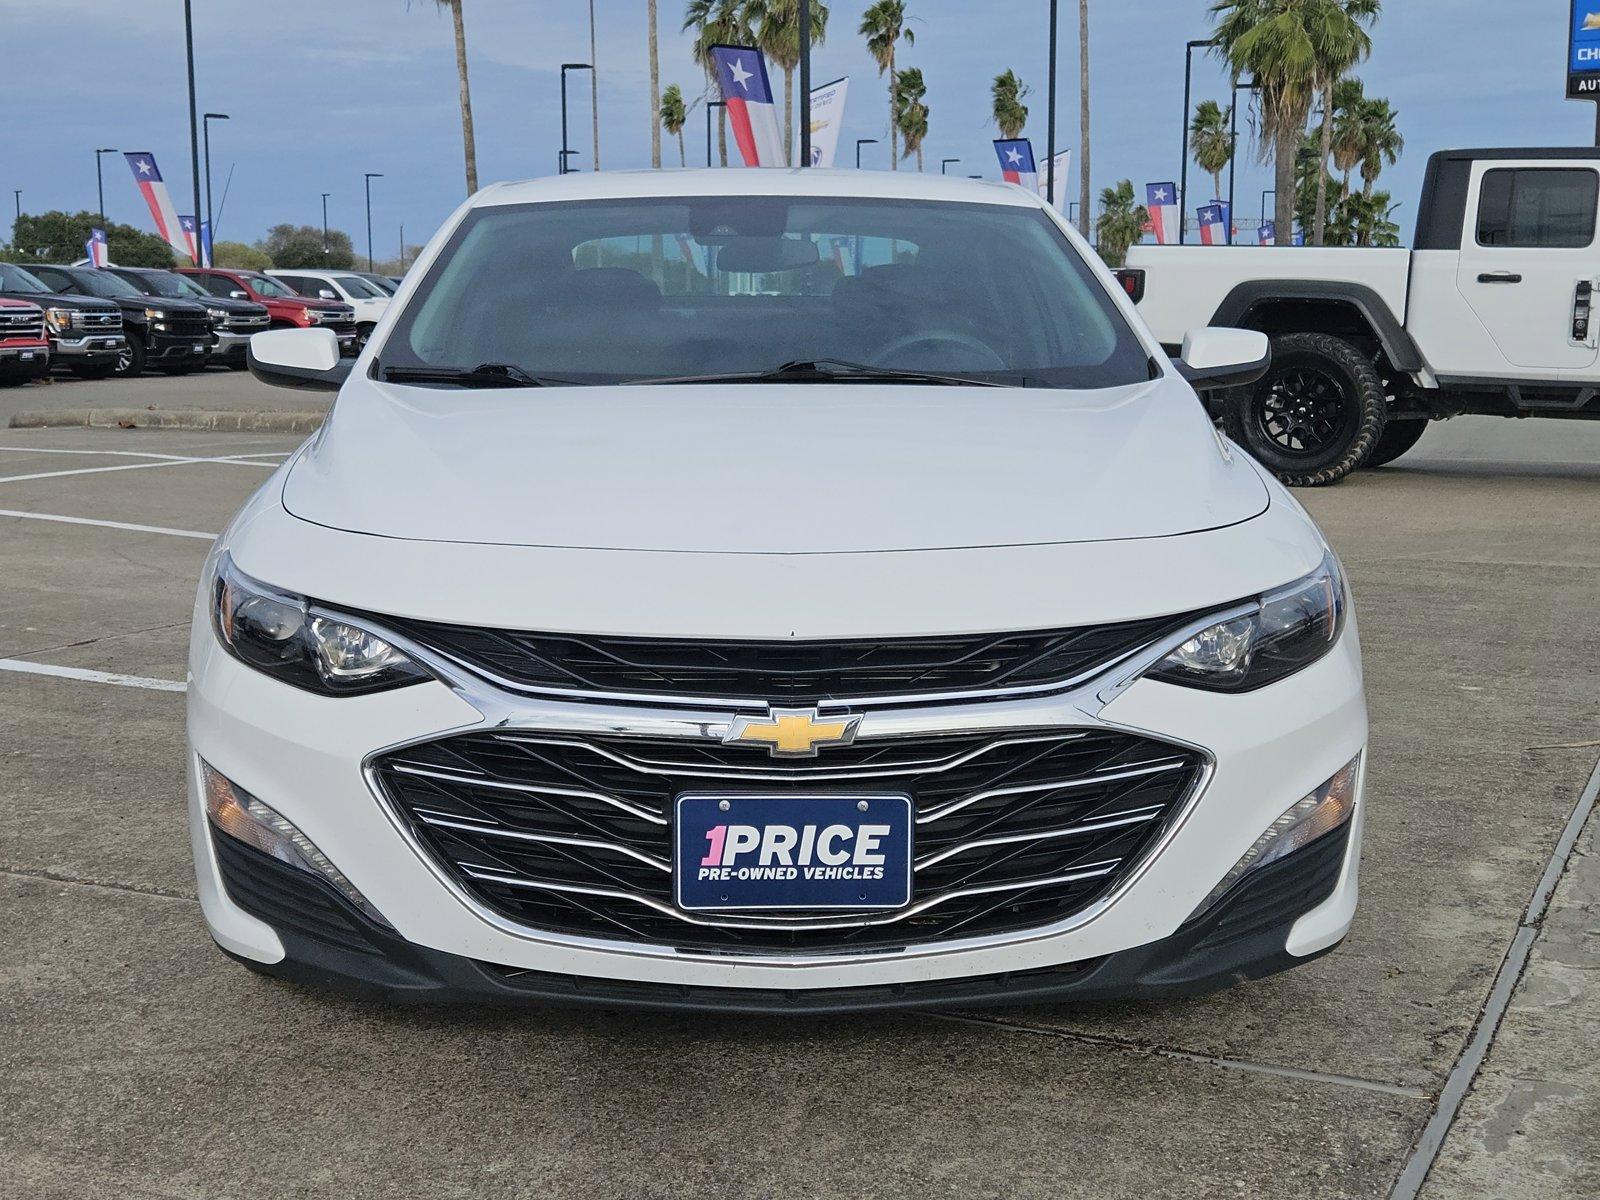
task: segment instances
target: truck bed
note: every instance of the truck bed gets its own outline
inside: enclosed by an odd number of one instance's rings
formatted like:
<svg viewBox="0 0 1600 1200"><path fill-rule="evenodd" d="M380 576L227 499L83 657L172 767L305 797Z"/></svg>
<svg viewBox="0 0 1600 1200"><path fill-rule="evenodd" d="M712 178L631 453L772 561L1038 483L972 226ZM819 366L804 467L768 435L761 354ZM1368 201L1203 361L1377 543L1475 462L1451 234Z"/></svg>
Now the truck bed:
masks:
<svg viewBox="0 0 1600 1200"><path fill-rule="evenodd" d="M1208 325L1226 297L1239 285L1257 280L1289 280L1332 281L1362 285L1383 299L1398 319L1405 320L1410 251L1387 248L1327 248L1232 246L1168 246L1140 245L1130 249L1125 265L1146 272L1145 295L1138 308L1162 344L1179 345L1188 331Z"/></svg>

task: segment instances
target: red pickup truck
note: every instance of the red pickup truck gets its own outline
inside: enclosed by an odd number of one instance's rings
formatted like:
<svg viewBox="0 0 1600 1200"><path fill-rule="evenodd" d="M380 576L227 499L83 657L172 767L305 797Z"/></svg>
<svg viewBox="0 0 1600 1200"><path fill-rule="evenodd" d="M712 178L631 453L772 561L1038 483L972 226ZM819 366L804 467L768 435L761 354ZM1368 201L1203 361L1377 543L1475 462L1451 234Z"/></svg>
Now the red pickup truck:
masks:
<svg viewBox="0 0 1600 1200"><path fill-rule="evenodd" d="M189 277L204 290L214 296L255 301L267 307L272 328L331 328L336 335L343 355L355 355L359 349L354 309L348 304L300 296L281 282L258 272L232 269L180 267L177 272Z"/></svg>
<svg viewBox="0 0 1600 1200"><path fill-rule="evenodd" d="M0 298L0 386L12 386L42 377L48 372L50 361L50 347L45 331L44 313L38 305L22 301Z"/></svg>

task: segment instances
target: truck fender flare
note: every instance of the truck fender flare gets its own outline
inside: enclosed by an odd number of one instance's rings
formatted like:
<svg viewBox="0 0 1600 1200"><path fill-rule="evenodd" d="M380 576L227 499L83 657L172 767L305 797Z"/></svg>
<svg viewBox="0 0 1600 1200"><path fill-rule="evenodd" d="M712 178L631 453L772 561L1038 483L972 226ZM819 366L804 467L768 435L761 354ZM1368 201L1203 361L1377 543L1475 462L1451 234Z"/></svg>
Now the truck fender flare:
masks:
<svg viewBox="0 0 1600 1200"><path fill-rule="evenodd" d="M1393 367L1398 371L1412 373L1424 369L1422 357L1413 339L1382 297L1370 288L1361 284L1322 280L1264 279L1238 283L1223 299L1210 321L1211 325L1243 327L1250 312L1265 302L1329 301L1347 304L1355 308L1373 331Z"/></svg>

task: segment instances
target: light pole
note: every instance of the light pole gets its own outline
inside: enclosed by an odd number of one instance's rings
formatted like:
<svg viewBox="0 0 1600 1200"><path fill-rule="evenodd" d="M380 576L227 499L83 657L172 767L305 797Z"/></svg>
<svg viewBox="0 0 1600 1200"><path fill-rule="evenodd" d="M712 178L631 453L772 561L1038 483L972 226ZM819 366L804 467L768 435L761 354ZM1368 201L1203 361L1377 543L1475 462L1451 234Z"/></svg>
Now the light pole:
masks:
<svg viewBox="0 0 1600 1200"><path fill-rule="evenodd" d="M797 166L808 169L811 165L811 9L810 0L798 0L799 42L800 143Z"/></svg>
<svg viewBox="0 0 1600 1200"><path fill-rule="evenodd" d="M568 173L567 156L573 152L569 149L568 130L567 76L570 71L579 70L593 70L592 64L584 63L562 63L560 70L561 130L562 135L559 174Z"/></svg>
<svg viewBox="0 0 1600 1200"><path fill-rule="evenodd" d="M857 169L861 168L861 147L868 144L877 144L880 139L870 138L857 139L855 145L855 165Z"/></svg>
<svg viewBox="0 0 1600 1200"><path fill-rule="evenodd" d="M327 209L327 202L331 193L321 193L323 234L322 245L322 252L325 258L328 251L328 237L329 231Z"/></svg>
<svg viewBox="0 0 1600 1200"><path fill-rule="evenodd" d="M365 173L366 203L366 225L369 272L374 271L374 263L372 243L371 197L370 184L372 179L384 177L382 173Z"/></svg>
<svg viewBox="0 0 1600 1200"><path fill-rule="evenodd" d="M574 150L565 150L558 152L558 173L563 174L568 173L570 169L567 166L567 159L574 156L578 156L581 152Z"/></svg>
<svg viewBox="0 0 1600 1200"><path fill-rule="evenodd" d="M192 0L184 0L184 16L188 83L189 117L191 140L191 175L193 183L193 211L197 223L201 210L201 172L199 142L199 125L196 95L193 34L192 23ZM199 266L199 230L196 231L194 262Z"/></svg>
<svg viewBox="0 0 1600 1200"><path fill-rule="evenodd" d="M1051 207L1055 207L1056 115L1058 39L1058 0L1050 0L1048 44L1049 61L1047 91L1047 182L1046 193L1047 201Z"/></svg>
<svg viewBox="0 0 1600 1200"><path fill-rule="evenodd" d="M713 165L712 145L712 110L716 108L726 108L726 102L722 100L712 100L707 102L706 111L706 129L707 163L708 168Z"/></svg>
<svg viewBox="0 0 1600 1200"><path fill-rule="evenodd" d="M1227 225L1225 231L1228 246L1233 242L1233 223L1237 153L1237 102L1238 94L1241 90L1253 92L1259 87L1255 79L1243 82L1235 81L1232 88L1230 107L1230 148L1233 152L1230 157L1229 164L1228 202Z"/></svg>
<svg viewBox="0 0 1600 1200"><path fill-rule="evenodd" d="M20 197L22 193L22 189L14 189L15 213L15 217L16 221L20 222L21 212ZM13 231L13 240L15 237L15 228Z"/></svg>
<svg viewBox="0 0 1600 1200"><path fill-rule="evenodd" d="M947 169L948 165L961 162L960 158L946 158L941 160L941 174L947 174Z"/></svg>
<svg viewBox="0 0 1600 1200"><path fill-rule="evenodd" d="M108 153L117 153L116 148L103 148L95 150L96 162L98 210L102 228L106 223L104 208L102 163L102 156Z"/></svg>
<svg viewBox="0 0 1600 1200"><path fill-rule="evenodd" d="M1276 195L1276 189L1266 189L1262 191L1261 202L1261 213L1260 222L1264 225L1266 221L1267 201L1267 197Z"/></svg>
<svg viewBox="0 0 1600 1200"><path fill-rule="evenodd" d="M230 120L229 114L209 113L203 114L204 154L206 232L213 240L215 236L212 208L212 186L209 147L209 123L213 120ZM204 237L200 241L201 252L204 253Z"/></svg>
<svg viewBox="0 0 1600 1200"><path fill-rule="evenodd" d="M1216 39L1186 41L1182 131L1182 145L1179 192L1177 197L1180 216L1180 245L1185 241L1187 225L1186 212L1188 167L1189 163L1189 143L1193 53L1196 49L1210 47L1216 44Z"/></svg>

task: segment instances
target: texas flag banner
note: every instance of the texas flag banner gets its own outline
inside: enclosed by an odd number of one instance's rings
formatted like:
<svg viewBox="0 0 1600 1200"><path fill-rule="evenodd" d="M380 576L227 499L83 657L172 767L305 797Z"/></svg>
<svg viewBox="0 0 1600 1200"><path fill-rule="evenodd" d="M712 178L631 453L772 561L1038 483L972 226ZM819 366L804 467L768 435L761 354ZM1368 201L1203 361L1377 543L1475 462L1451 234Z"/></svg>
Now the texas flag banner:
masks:
<svg viewBox="0 0 1600 1200"><path fill-rule="evenodd" d="M1217 203L1199 206L1197 210L1201 243L1205 245L1227 245L1227 228L1222 205Z"/></svg>
<svg viewBox="0 0 1600 1200"><path fill-rule="evenodd" d="M1036 193L1038 188L1038 174L1031 141L1025 138L1015 139L996 139L994 143L1003 177L1008 182L1018 184Z"/></svg>
<svg viewBox="0 0 1600 1200"><path fill-rule="evenodd" d="M1179 223L1181 218L1177 197L1177 188L1174 183L1146 183L1146 207L1150 215L1150 227L1159 245L1177 244L1180 237Z"/></svg>
<svg viewBox="0 0 1600 1200"><path fill-rule="evenodd" d="M107 238L105 231L99 228L92 228L89 240L85 244L85 255L92 267L102 268L109 265L109 254Z"/></svg>
<svg viewBox="0 0 1600 1200"><path fill-rule="evenodd" d="M1258 246L1272 246L1276 244L1275 229L1275 222L1269 220L1261 223L1257 231Z"/></svg>
<svg viewBox="0 0 1600 1200"><path fill-rule="evenodd" d="M765 62L760 50L750 47L714 45L711 49L727 114L746 167L787 167L777 112Z"/></svg>
<svg viewBox="0 0 1600 1200"><path fill-rule="evenodd" d="M180 220L166 186L150 152L126 152L125 156L138 186L150 209L157 233L178 253L194 259L191 247L182 230Z"/></svg>
<svg viewBox="0 0 1600 1200"><path fill-rule="evenodd" d="M205 265L200 258L197 237L197 224L194 216L180 214L179 219L180 226L189 256L197 265Z"/></svg>

